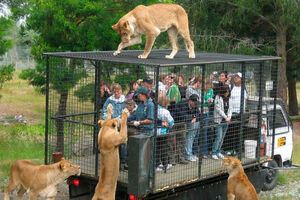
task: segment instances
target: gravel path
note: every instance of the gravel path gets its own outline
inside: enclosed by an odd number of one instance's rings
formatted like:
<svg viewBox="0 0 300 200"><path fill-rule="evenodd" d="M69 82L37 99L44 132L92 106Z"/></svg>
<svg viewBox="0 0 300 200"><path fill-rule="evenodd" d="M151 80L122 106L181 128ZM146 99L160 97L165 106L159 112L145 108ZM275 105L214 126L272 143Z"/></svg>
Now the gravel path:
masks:
<svg viewBox="0 0 300 200"><path fill-rule="evenodd" d="M65 200L69 199L68 186L65 182L58 185L58 193L56 197L56 200ZM17 193L15 190L11 195L11 200L16 200L17 198ZM4 199L4 195L0 190L0 200L3 200ZM25 194L23 198L23 200L29 200L29 198L27 194ZM43 198L39 198L38 200L44 200Z"/></svg>
<svg viewBox="0 0 300 200"><path fill-rule="evenodd" d="M293 200L299 200L300 198L300 180L296 180L298 181L291 182L287 184L283 185L277 185L272 191L268 191L264 192L265 191L260 192L259 196L260 200L262 198L271 199L278 199L282 200L286 199Z"/></svg>

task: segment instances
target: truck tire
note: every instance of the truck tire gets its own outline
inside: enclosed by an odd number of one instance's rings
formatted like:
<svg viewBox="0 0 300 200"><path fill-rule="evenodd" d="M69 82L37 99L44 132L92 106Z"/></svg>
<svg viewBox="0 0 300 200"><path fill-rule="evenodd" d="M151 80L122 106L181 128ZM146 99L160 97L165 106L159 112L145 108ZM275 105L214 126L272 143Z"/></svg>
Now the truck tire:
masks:
<svg viewBox="0 0 300 200"><path fill-rule="evenodd" d="M267 168L267 175L266 175L264 183L262 189L264 191L272 190L277 184L278 176L279 173L278 169L271 169ZM279 167L278 166L277 162L274 160L268 162L268 167L275 168Z"/></svg>

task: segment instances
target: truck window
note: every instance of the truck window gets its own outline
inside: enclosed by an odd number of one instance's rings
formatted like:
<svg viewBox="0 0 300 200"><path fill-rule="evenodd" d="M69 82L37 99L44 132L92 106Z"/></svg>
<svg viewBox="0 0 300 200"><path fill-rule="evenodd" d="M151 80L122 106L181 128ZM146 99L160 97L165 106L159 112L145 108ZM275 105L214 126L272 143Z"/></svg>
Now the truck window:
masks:
<svg viewBox="0 0 300 200"><path fill-rule="evenodd" d="M283 114L281 110L279 109L276 110L275 121L275 128L280 128L287 127L287 124ZM269 121L269 125L272 130L274 126L273 123L273 111L268 111Z"/></svg>

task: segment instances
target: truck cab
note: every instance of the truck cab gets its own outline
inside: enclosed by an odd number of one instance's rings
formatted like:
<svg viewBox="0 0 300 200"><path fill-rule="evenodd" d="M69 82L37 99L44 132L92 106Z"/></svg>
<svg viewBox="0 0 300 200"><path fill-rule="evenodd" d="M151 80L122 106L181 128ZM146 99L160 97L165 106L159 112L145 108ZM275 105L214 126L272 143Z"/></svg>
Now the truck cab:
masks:
<svg viewBox="0 0 300 200"><path fill-rule="evenodd" d="M263 103L262 108L261 136L260 145L260 156L267 156L268 160L261 165L266 168L266 172L265 181L262 190L272 190L276 186L278 175L278 169L273 169L271 168L284 167L290 167L292 163L293 147L293 127L285 106L282 100L277 98L276 101L276 110L274 105L274 101L270 100L270 98L264 98L262 102ZM249 100L249 105L257 105L257 102ZM273 137L274 133L276 135Z"/></svg>

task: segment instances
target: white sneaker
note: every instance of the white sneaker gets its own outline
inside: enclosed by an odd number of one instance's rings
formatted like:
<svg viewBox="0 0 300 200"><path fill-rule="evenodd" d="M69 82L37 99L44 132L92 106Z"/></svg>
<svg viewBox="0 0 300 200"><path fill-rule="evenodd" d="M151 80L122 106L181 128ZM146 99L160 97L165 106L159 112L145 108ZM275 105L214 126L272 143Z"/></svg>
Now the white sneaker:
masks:
<svg viewBox="0 0 300 200"><path fill-rule="evenodd" d="M172 164L168 164L166 168L167 170L171 168L172 166Z"/></svg>
<svg viewBox="0 0 300 200"><path fill-rule="evenodd" d="M217 156L222 159L224 158L224 155L220 153L218 153Z"/></svg>
<svg viewBox="0 0 300 200"><path fill-rule="evenodd" d="M216 155L212 155L212 159L217 160L218 160L218 156Z"/></svg>
<svg viewBox="0 0 300 200"><path fill-rule="evenodd" d="M185 159L191 162L196 162L197 161L195 157L193 157L189 159Z"/></svg>
<svg viewBox="0 0 300 200"><path fill-rule="evenodd" d="M156 170L156 172L162 172L164 170L160 167L157 167Z"/></svg>

